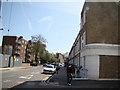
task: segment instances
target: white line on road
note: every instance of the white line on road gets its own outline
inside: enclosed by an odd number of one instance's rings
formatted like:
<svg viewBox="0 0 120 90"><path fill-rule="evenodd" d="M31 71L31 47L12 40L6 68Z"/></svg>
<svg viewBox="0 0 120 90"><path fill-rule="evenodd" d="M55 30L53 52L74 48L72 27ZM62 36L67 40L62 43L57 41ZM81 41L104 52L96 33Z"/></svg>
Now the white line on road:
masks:
<svg viewBox="0 0 120 90"><path fill-rule="evenodd" d="M22 76L18 77L21 78L25 78L26 79L28 77Z"/></svg>
<svg viewBox="0 0 120 90"><path fill-rule="evenodd" d="M31 79L33 76L34 75L30 75L27 79Z"/></svg>
<svg viewBox="0 0 120 90"><path fill-rule="evenodd" d="M32 75L28 75L24 76L20 76L19 78L30 79L34 76Z"/></svg>

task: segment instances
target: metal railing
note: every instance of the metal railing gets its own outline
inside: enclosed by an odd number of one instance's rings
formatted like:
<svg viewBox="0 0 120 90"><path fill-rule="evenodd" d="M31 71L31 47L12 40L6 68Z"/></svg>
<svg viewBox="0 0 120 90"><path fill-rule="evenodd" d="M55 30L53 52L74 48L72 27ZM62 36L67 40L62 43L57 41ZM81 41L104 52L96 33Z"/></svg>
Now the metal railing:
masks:
<svg viewBox="0 0 120 90"><path fill-rule="evenodd" d="M88 70L83 68L81 69L80 70L80 77L83 78L87 78L88 76Z"/></svg>
<svg viewBox="0 0 120 90"><path fill-rule="evenodd" d="M74 77L77 78L88 78L88 70L83 68L79 69L76 68L75 70L75 74Z"/></svg>

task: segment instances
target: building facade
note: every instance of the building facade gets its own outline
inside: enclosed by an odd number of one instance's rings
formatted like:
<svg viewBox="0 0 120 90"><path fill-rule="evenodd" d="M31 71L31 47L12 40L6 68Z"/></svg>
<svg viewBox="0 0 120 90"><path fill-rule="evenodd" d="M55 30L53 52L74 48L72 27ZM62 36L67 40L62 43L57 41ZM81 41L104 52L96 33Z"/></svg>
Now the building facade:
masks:
<svg viewBox="0 0 120 90"><path fill-rule="evenodd" d="M119 7L118 3L114 2L85 2L81 13L81 24L80 31L77 36L69 53L69 63L71 63L77 66L75 73L76 77L79 77L91 79L116 79L120 78L120 70L119 72L120 64L119 66L120 60L120 53L118 53L120 50L120 40L118 34L118 28L120 25L120 24L118 21L118 7ZM81 69L79 68L82 67ZM77 72L78 71L80 72Z"/></svg>
<svg viewBox="0 0 120 90"><path fill-rule="evenodd" d="M28 62L28 58L25 57L29 55L30 56L32 55L28 52L29 48L28 50L29 42L26 40L22 38L24 37L20 36L21 37L13 36L3 36L2 49L2 54L6 54L11 55L15 57L20 57L22 60L22 62ZM30 58L29 60L31 61Z"/></svg>
<svg viewBox="0 0 120 90"><path fill-rule="evenodd" d="M32 43L30 39L27 44L25 57L26 62L32 62L34 57L33 56L32 54L31 56L32 50L31 52Z"/></svg>
<svg viewBox="0 0 120 90"><path fill-rule="evenodd" d="M63 55L60 53L56 53L56 56L60 63L63 64L64 62L64 55Z"/></svg>

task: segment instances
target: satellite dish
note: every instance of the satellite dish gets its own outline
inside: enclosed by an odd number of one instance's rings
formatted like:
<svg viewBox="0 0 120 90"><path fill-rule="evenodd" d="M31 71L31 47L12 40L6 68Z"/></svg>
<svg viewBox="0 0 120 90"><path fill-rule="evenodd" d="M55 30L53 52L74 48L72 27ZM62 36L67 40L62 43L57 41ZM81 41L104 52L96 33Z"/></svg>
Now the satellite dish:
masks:
<svg viewBox="0 0 120 90"><path fill-rule="evenodd" d="M86 9L88 11L91 9L87 6Z"/></svg>

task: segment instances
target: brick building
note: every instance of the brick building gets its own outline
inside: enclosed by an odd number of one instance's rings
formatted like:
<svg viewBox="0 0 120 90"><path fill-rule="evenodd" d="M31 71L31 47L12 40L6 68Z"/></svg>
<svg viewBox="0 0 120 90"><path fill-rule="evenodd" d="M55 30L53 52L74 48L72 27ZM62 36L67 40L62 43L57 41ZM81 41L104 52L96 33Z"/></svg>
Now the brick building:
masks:
<svg viewBox="0 0 120 90"><path fill-rule="evenodd" d="M26 62L32 62L34 57L33 56L32 54L31 56L31 49L32 43L30 39L27 44L25 57Z"/></svg>
<svg viewBox="0 0 120 90"><path fill-rule="evenodd" d="M29 51L29 47L27 46L29 46L29 42L26 40L22 38L24 37L20 36L21 37L13 36L3 36L2 49L2 53L4 54L13 55L11 56L21 57L23 63L24 62L28 62L28 60L32 61L30 59L32 58L29 59L25 57L29 55L30 56L31 56L30 52L27 51Z"/></svg>
<svg viewBox="0 0 120 90"><path fill-rule="evenodd" d="M118 3L114 2L85 2L81 13L81 27L79 32L77 36L69 53L69 63L71 63L77 66L76 70L75 72L75 76L78 77L86 78L91 79L116 79L120 78L120 69L119 71L120 65L119 66L120 60L120 53L118 53L120 50L120 39L118 39L118 28L120 25L120 24L118 21L118 7L119 7ZM76 72L78 70L80 70L80 73ZM83 67L80 69L81 65Z"/></svg>

